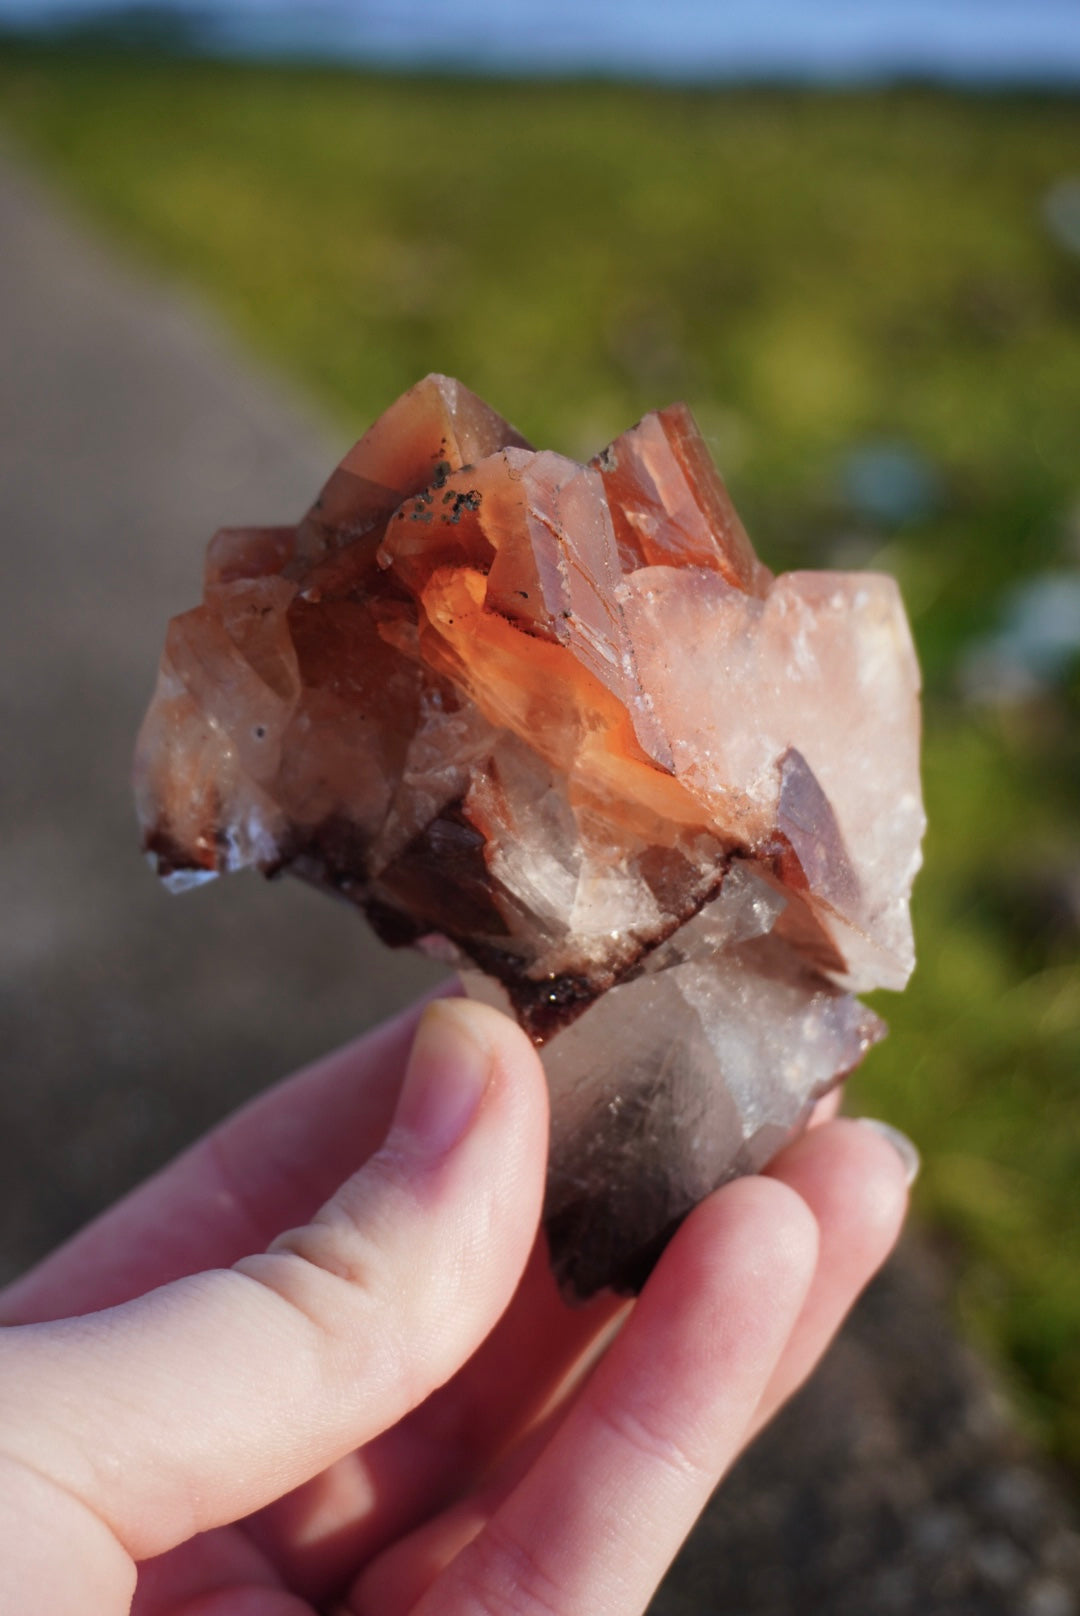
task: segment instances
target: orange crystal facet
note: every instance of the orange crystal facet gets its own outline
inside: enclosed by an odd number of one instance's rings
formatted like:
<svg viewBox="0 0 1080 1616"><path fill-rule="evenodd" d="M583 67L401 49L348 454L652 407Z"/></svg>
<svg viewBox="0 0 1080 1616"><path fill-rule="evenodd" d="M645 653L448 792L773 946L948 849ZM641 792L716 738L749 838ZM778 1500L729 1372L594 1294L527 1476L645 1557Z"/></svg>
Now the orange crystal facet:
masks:
<svg viewBox="0 0 1080 1616"><path fill-rule="evenodd" d="M892 580L872 575L771 574L757 559L688 410L680 404L646 417L585 466L530 446L461 383L431 375L398 400L349 453L298 526L226 530L210 542L203 604L170 624L157 688L138 741L135 782L145 845L162 877L181 887L240 866L289 871L360 904L384 939L451 951L477 974L472 988L508 1005L543 1048L555 1102L548 1221L560 1273L581 1294L611 1281L633 1288L688 1205L732 1172L757 1168L804 1118L814 1098L853 1067L881 1027L849 991L904 984L913 962L908 905L923 823L918 781L918 673L902 608Z"/></svg>

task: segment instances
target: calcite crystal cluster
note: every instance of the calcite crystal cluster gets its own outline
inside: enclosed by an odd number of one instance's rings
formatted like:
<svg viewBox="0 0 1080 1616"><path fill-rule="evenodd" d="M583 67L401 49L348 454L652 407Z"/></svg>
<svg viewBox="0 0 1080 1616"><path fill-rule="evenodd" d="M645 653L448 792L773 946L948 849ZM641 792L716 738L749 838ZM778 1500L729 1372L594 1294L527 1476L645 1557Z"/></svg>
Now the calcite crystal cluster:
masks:
<svg viewBox="0 0 1080 1616"><path fill-rule="evenodd" d="M725 1178L762 1167L884 1030L854 993L904 984L914 964L908 904L924 824L918 778L918 670L896 584L881 575L801 572L774 577L757 559L688 411L680 404L648 416L585 466L530 445L461 383L431 375L396 402L347 455L298 526L219 531L209 546L203 604L170 623L156 692L137 743L137 797L145 845L164 880L179 888L240 867L290 872L360 906L386 942L415 943L463 965L469 990L508 1006L541 1048L553 1095L553 1135L546 1218L555 1265L569 1292L637 1288L685 1212Z"/></svg>

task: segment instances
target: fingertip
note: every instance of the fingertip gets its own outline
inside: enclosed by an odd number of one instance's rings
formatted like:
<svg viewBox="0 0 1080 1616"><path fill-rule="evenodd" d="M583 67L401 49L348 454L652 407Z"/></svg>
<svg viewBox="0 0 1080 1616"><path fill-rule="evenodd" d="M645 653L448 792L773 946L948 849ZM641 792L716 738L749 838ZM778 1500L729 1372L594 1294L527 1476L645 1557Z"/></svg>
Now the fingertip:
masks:
<svg viewBox="0 0 1080 1616"><path fill-rule="evenodd" d="M863 1214L878 1227L897 1233L909 1206L910 1190L918 1169L916 1161L882 1130L860 1119L844 1119L841 1135L861 1178Z"/></svg>
<svg viewBox="0 0 1080 1616"><path fill-rule="evenodd" d="M496 1087L509 1087L515 1095L525 1095L543 1110L545 1126L547 1119L547 1085L538 1051L524 1030L506 1013L486 1003L465 997L439 999L426 1008L417 1033L418 1040L422 1033L435 1039L447 1034L471 1041L485 1050L493 1066L493 1077Z"/></svg>
<svg viewBox="0 0 1080 1616"><path fill-rule="evenodd" d="M757 1430L807 1377L865 1285L886 1259L900 1233L908 1201L906 1168L894 1145L876 1131L852 1119L840 1118L821 1126L786 1148L767 1168L767 1178L803 1200L817 1221L821 1249L812 1285L792 1337L754 1420Z"/></svg>
<svg viewBox="0 0 1080 1616"><path fill-rule="evenodd" d="M428 1006L420 1019L407 1062L404 1080L386 1149L389 1155L439 1160L457 1145L472 1127L483 1104L493 1071L494 1057L489 1041L450 1001Z"/></svg>
<svg viewBox="0 0 1080 1616"><path fill-rule="evenodd" d="M475 1238L465 1241L458 1256L466 1264L468 1283L488 1291L500 1273L510 1297L534 1243L542 1204L549 1129L547 1085L537 1052L520 1027L499 1009L462 997L442 999L425 1008L410 1055L401 1102L387 1145L391 1156L399 1154L399 1139L419 1170L413 1184L418 1203L436 1214L450 1197L488 1243L485 1263L476 1263Z"/></svg>
<svg viewBox="0 0 1080 1616"><path fill-rule="evenodd" d="M463 997L445 1002L467 1021L469 1025L477 1030L477 1035L487 1039L496 1057L511 1066L519 1064L541 1070L540 1057L533 1042L519 1024L504 1011L479 1000Z"/></svg>
<svg viewBox="0 0 1080 1616"><path fill-rule="evenodd" d="M811 1206L792 1187L781 1180L755 1175L736 1180L719 1193L727 1196L729 1204L737 1203L741 1214L752 1222L756 1240L761 1243L763 1265L771 1273L789 1272L794 1279L809 1281L816 1263L819 1245L819 1228Z"/></svg>
<svg viewBox="0 0 1080 1616"><path fill-rule="evenodd" d="M832 1245L839 1237L863 1265L882 1262L898 1236L908 1207L908 1178L906 1166L895 1146L876 1130L851 1118L837 1118L794 1142L771 1163L766 1174L775 1182L784 1184L808 1204Z"/></svg>
<svg viewBox="0 0 1080 1616"><path fill-rule="evenodd" d="M899 1129L884 1120L863 1116L854 1119L862 1126L871 1129L887 1142L896 1153L904 1170L907 1188L913 1185L921 1170L921 1156L913 1141Z"/></svg>
<svg viewBox="0 0 1080 1616"><path fill-rule="evenodd" d="M506 1020L488 1006L461 996L437 998L425 1005L418 1020L413 1047L423 1039L443 1039L466 1038L484 1051L490 1059L494 1054L494 1043L497 1036L496 1021Z"/></svg>
<svg viewBox="0 0 1080 1616"><path fill-rule="evenodd" d="M463 998L444 998L429 1004L421 1014L409 1054L402 1088L385 1149L389 1157L421 1158L437 1164L480 1125L480 1133L486 1133L485 1121L507 1135L525 1155L544 1161L548 1125L546 1084L536 1051L521 1029L505 1015L487 1005Z"/></svg>
<svg viewBox="0 0 1080 1616"><path fill-rule="evenodd" d="M687 1218L657 1270L677 1293L699 1297L716 1296L723 1306L753 1304L766 1291L779 1308L797 1309L813 1278L819 1251L819 1230L812 1208L792 1187L777 1179L749 1176L732 1181L705 1199Z"/></svg>
<svg viewBox="0 0 1080 1616"><path fill-rule="evenodd" d="M466 998L442 1001L442 1005L458 1018L471 1036L484 1042L492 1061L488 1100L493 1110L501 1107L516 1113L516 1138L527 1160L528 1171L542 1189L549 1142L549 1090L538 1050L524 1030L506 1013L482 1002Z"/></svg>

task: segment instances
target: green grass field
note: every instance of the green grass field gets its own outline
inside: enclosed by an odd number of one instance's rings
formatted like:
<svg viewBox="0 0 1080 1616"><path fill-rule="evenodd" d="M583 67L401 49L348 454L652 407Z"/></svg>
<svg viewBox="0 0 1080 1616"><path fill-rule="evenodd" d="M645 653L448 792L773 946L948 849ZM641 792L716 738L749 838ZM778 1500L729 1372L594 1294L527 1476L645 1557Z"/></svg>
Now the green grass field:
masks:
<svg viewBox="0 0 1080 1616"><path fill-rule="evenodd" d="M908 598L927 678L926 783L931 830L916 902L921 964L908 994L879 1003L894 1031L852 1085L855 1104L907 1128L925 1151L921 1214L956 1256L960 1316L1003 1369L1027 1418L1051 1450L1080 1471L1080 988L1075 929L1052 925L1055 891L1080 858L1080 681L1016 712L976 712L959 699L956 669L972 639L993 627L1005 591L1027 576L1080 563L1080 258L1050 236L1043 213L1049 187L1080 170L1080 103L900 90L885 94L679 93L633 88L429 81L8 51L0 60L0 120L124 247L198 289L254 350L293 377L357 434L398 392L431 368L459 374L537 441L575 453L592 450L648 408L684 396L696 410L761 553L774 566L873 563L897 572ZM842 471L853 446L902 443L927 471L929 493L905 519L871 516L845 495Z"/></svg>

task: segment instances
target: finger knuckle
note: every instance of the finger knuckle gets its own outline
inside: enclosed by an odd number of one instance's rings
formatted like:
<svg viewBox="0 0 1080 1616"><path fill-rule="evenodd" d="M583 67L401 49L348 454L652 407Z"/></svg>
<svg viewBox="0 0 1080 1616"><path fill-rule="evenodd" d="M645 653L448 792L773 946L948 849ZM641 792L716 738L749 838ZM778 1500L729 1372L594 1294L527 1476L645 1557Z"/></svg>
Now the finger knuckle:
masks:
<svg viewBox="0 0 1080 1616"><path fill-rule="evenodd" d="M344 1291L354 1302L362 1296L381 1292L386 1276L385 1235L387 1218L397 1204L400 1173L392 1157L377 1156L367 1163L362 1173L347 1182L306 1224L284 1231L275 1238L260 1257L244 1259L238 1266L305 1308L310 1304L312 1286L340 1307Z"/></svg>
<svg viewBox="0 0 1080 1616"><path fill-rule="evenodd" d="M383 1292L383 1265L377 1243L338 1210L326 1210L306 1225L282 1232L263 1253L240 1260L234 1270L258 1284L325 1338L350 1337L358 1314Z"/></svg>
<svg viewBox="0 0 1080 1616"><path fill-rule="evenodd" d="M339 1215L321 1215L307 1225L284 1232L273 1241L266 1253L267 1258L279 1260L282 1280L295 1280L312 1272L322 1278L339 1281L353 1293L364 1293L377 1288L378 1252L357 1228Z"/></svg>
<svg viewBox="0 0 1080 1616"><path fill-rule="evenodd" d="M593 1413L595 1420L620 1447L630 1449L633 1455L653 1467L659 1466L680 1478L696 1481L706 1475L706 1465L691 1452L686 1438L673 1428L671 1421L655 1410L634 1410L623 1402L603 1401L594 1406Z"/></svg>

